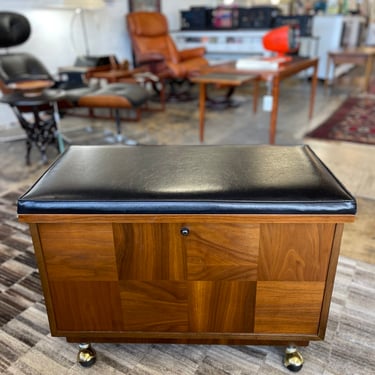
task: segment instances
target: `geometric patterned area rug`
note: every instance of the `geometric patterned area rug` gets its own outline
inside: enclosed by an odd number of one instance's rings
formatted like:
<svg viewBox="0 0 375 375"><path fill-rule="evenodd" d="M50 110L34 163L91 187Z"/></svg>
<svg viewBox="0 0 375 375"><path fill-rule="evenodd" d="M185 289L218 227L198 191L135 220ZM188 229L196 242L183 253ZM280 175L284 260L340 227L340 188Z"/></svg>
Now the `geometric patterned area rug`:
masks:
<svg viewBox="0 0 375 375"><path fill-rule="evenodd" d="M371 144L375 144L375 96L365 96L361 97L348 97L331 116L315 129L305 136L308 137L332 140Z"/></svg>
<svg viewBox="0 0 375 375"><path fill-rule="evenodd" d="M64 338L50 337L46 309L28 226L17 221L16 208L16 200L27 188L21 187L8 192L0 193L0 373L7 375L77 375L81 374L90 375L122 374L135 375L271 375L291 374L281 365L285 347L257 346L139 344L92 344L97 353L97 363L89 369L82 368L76 361L78 345L67 343ZM366 375L375 374L375 265L340 256L337 271L327 327L326 336L323 341L311 342L308 347L299 348L306 361L300 375Z"/></svg>

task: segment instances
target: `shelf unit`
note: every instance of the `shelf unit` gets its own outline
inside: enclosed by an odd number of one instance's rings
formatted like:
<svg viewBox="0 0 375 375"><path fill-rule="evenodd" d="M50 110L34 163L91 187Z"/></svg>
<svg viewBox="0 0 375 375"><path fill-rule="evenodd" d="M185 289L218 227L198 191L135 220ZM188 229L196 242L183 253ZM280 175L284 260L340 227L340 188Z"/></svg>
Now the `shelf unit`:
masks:
<svg viewBox="0 0 375 375"><path fill-rule="evenodd" d="M171 33L178 49L195 48L193 47L204 46L206 49L208 59L234 59L242 57L245 55L263 55L267 53L263 48L262 37L269 31L265 29L263 30L218 30L196 31L176 31Z"/></svg>

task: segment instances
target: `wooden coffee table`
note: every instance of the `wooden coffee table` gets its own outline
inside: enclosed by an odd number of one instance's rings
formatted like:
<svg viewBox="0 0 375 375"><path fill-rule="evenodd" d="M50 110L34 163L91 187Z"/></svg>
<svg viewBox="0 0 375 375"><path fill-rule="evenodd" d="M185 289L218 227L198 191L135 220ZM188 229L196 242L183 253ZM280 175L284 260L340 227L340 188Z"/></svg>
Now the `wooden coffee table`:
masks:
<svg viewBox="0 0 375 375"><path fill-rule="evenodd" d="M340 50L328 52L326 80L325 81L325 87L327 88L329 81L329 70L332 63L333 65L333 78L331 82L332 86L335 82L335 70L337 65L344 64L351 64L363 66L365 67L364 89L367 93L369 89L371 75L373 68L373 64L375 53L375 47L353 47Z"/></svg>
<svg viewBox="0 0 375 375"><path fill-rule="evenodd" d="M207 85L212 84L221 85L219 86L237 87L252 82L254 83L254 101L253 108L255 113L257 105L258 89L258 76L253 74L241 75L242 74L215 72L209 72L189 79L193 82L199 84L200 88L199 100L200 114L200 142L204 141L205 110L206 105L207 93Z"/></svg>
<svg viewBox="0 0 375 375"><path fill-rule="evenodd" d="M302 71L312 68L313 72L311 80L311 89L309 109L309 119L311 119L313 114L315 94L316 90L317 78L318 58L312 58L294 57L291 61L285 63L277 70L249 70L236 68L236 62L231 62L207 67L202 73L206 74L211 72L218 73L223 73L241 75L255 75L259 81L269 82L271 86L272 106L269 127L269 143L274 145L275 141L277 123L278 109L280 85L280 81L297 74Z"/></svg>

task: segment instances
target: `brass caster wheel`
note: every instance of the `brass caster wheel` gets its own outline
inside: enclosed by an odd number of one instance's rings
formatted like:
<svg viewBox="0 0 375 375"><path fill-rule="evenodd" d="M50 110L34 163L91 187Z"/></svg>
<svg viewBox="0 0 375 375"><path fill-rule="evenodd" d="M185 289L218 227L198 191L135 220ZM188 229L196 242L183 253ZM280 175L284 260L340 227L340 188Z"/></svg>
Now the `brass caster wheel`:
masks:
<svg viewBox="0 0 375 375"><path fill-rule="evenodd" d="M77 358L78 363L82 366L85 367L91 367L96 361L96 353L94 349L92 348L90 344L82 343L83 344L79 344L79 350Z"/></svg>
<svg viewBox="0 0 375 375"><path fill-rule="evenodd" d="M289 370L293 372L297 372L300 371L303 365L304 361L302 355L298 352L296 347L291 345L286 348L284 360L284 366Z"/></svg>

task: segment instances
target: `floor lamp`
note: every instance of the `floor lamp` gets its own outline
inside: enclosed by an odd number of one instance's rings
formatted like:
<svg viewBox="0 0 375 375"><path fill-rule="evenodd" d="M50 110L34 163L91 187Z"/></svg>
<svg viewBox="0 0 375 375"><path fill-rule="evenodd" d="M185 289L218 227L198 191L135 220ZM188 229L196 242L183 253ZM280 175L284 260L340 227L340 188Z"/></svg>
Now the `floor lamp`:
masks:
<svg viewBox="0 0 375 375"><path fill-rule="evenodd" d="M91 10L97 10L103 8L105 4L104 0L63 0L61 7L67 9L75 9L75 14L79 16L83 38L85 56L90 56L90 52L88 34L86 19L85 15L86 11Z"/></svg>

